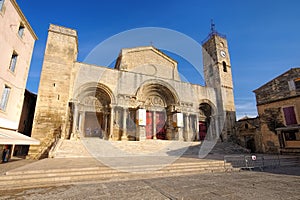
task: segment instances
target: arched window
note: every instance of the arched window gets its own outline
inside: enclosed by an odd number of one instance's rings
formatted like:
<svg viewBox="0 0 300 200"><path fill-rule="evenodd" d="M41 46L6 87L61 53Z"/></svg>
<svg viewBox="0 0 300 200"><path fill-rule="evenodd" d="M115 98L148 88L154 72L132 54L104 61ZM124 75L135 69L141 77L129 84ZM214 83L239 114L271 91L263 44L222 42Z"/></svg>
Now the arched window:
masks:
<svg viewBox="0 0 300 200"><path fill-rule="evenodd" d="M227 66L225 61L222 62L223 66L223 72L227 72Z"/></svg>

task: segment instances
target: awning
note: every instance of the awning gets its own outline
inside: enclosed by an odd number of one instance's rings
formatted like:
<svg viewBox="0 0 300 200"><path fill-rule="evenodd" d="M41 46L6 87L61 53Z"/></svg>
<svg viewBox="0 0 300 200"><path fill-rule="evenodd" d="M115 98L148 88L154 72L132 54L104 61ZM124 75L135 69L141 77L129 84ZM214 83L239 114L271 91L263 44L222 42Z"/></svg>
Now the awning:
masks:
<svg viewBox="0 0 300 200"><path fill-rule="evenodd" d="M35 139L22 134L16 131L3 129L0 129L0 144L20 145L39 145L40 143L41 142Z"/></svg>

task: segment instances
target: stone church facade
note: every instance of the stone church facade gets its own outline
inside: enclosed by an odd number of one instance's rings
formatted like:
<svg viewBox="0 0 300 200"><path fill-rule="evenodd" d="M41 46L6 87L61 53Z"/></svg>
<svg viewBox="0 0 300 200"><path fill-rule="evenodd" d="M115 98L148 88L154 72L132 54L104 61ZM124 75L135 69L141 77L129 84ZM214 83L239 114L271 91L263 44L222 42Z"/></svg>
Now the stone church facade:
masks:
<svg viewBox="0 0 300 200"><path fill-rule="evenodd" d="M121 50L114 69L103 66L97 66L79 62L77 60L78 47L76 30L50 24L40 82L32 133L32 137L41 140L41 145L30 147L29 156L36 159L46 157L50 149L55 143L58 138L68 139L86 137L95 137L107 140L129 140L138 141L151 139L193 141L214 138L220 135L222 140L226 140L232 136L235 119L235 111L230 60L227 42L226 38L213 31L203 45L204 78L207 86L197 85L181 81L177 66L177 62L153 46L129 48ZM225 126L220 133L216 129Z"/></svg>

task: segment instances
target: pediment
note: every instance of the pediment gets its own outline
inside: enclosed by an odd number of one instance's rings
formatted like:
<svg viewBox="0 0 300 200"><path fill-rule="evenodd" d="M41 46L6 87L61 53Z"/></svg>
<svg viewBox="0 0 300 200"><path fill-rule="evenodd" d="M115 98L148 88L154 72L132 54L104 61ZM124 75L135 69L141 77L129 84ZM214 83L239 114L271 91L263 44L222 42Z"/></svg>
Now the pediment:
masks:
<svg viewBox="0 0 300 200"><path fill-rule="evenodd" d="M177 67L177 61L176 61L159 50L152 46L145 47L139 47L126 49L122 49L117 60L115 68L119 70L131 72L139 73L152 76L157 76L170 79L176 79L180 80L179 77Z"/></svg>

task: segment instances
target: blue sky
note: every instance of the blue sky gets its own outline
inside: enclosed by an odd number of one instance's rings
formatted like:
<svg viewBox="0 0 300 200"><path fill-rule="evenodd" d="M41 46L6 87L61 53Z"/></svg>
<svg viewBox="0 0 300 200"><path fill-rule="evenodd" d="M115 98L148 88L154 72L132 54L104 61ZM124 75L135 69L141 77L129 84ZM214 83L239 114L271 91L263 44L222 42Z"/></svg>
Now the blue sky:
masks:
<svg viewBox="0 0 300 200"><path fill-rule="evenodd" d="M217 31L226 35L228 40L233 76L237 117L239 118L244 115L257 116L255 97L252 91L260 86L291 68L300 66L300 11L300 1L296 0L226 0L205 0L184 1L159 0L146 1L140 0L92 0L80 1L62 0L57 2L36 0L26 1L16 0L39 38L36 42L26 88L33 92L37 93L48 29L50 23L73 28L78 31L79 45L78 61L83 61L90 51L101 42L114 35L127 30L144 27L159 27L171 29L185 34L200 43L206 38L210 30L210 20L214 19ZM193 69L186 61L174 56L179 62L178 67L185 77L193 83L202 82L201 78L194 77ZM199 61L203 54L199 51Z"/></svg>

